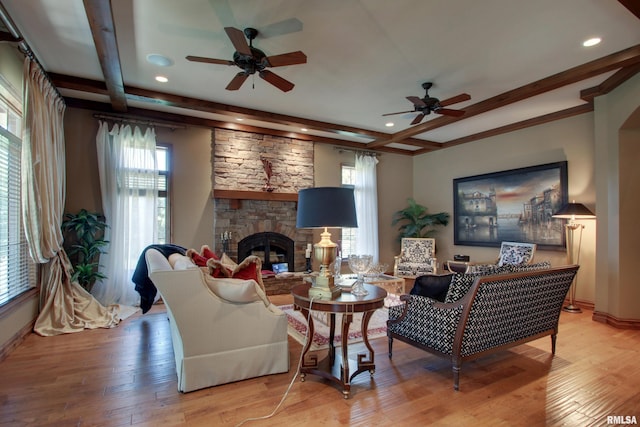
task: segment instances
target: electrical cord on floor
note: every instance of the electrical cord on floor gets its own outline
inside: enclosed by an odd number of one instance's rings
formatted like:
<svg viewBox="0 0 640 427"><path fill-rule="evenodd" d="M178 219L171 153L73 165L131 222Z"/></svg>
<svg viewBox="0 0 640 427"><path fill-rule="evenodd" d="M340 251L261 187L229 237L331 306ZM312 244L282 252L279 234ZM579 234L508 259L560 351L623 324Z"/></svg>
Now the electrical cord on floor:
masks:
<svg viewBox="0 0 640 427"><path fill-rule="evenodd" d="M301 352L300 357L298 362L297 367L291 380L283 396L280 401L275 408L270 414L259 417L253 417L245 419L239 423L234 426L238 427L250 421L255 421L264 420L273 417L281 407L288 395L296 379L301 367L303 359L303 355L304 351ZM315 298L314 296L310 301L309 304L307 322L307 330L306 330L304 343L302 349L303 350L307 344L307 340L309 339L309 323L311 315L312 305Z"/></svg>

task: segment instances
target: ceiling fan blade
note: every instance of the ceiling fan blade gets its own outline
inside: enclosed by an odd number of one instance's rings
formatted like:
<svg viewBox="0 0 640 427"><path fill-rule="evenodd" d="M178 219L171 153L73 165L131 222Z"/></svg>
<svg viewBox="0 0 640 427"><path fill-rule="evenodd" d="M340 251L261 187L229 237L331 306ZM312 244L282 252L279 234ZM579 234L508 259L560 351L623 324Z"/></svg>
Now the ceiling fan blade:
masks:
<svg viewBox="0 0 640 427"><path fill-rule="evenodd" d="M393 115L401 114L412 113L416 111L414 110L410 110L408 111L404 111L400 112L390 113L382 114L382 116L386 116Z"/></svg>
<svg viewBox="0 0 640 427"><path fill-rule="evenodd" d="M225 27L224 29L227 35L228 36L237 52L245 55L252 56L252 53L245 37L244 32L236 28L232 27Z"/></svg>
<svg viewBox="0 0 640 427"><path fill-rule="evenodd" d="M194 56L188 55L190 56L186 56L187 61L206 63L214 64L227 65L234 65L233 61L218 59L204 57Z"/></svg>
<svg viewBox="0 0 640 427"><path fill-rule="evenodd" d="M270 67L277 67L291 65L302 64L307 62L307 56L301 51L297 51L273 56L265 57Z"/></svg>
<svg viewBox="0 0 640 427"><path fill-rule="evenodd" d="M465 111L461 110L450 109L444 108L439 108L434 110L434 112L439 114L456 117L460 117L460 116L464 115Z"/></svg>
<svg viewBox="0 0 640 427"><path fill-rule="evenodd" d="M421 107L426 107L426 105L422 99L418 97L414 96L409 96L405 98L407 99L415 105Z"/></svg>
<svg viewBox="0 0 640 427"><path fill-rule="evenodd" d="M458 95L444 100L439 102L441 106L446 106L461 102L466 101L471 99L470 95L469 95L465 93Z"/></svg>
<svg viewBox="0 0 640 427"><path fill-rule="evenodd" d="M288 81L274 73L268 70L264 70L259 73L260 77L273 85L284 92L287 92L293 89L294 84Z"/></svg>
<svg viewBox="0 0 640 427"><path fill-rule="evenodd" d="M417 115L411 123L411 125L414 125L420 123L425 116L426 115L422 113L418 115Z"/></svg>
<svg viewBox="0 0 640 427"><path fill-rule="evenodd" d="M239 89L248 77L248 76L249 75L244 72L239 72L230 82L226 87L225 89L230 91Z"/></svg>

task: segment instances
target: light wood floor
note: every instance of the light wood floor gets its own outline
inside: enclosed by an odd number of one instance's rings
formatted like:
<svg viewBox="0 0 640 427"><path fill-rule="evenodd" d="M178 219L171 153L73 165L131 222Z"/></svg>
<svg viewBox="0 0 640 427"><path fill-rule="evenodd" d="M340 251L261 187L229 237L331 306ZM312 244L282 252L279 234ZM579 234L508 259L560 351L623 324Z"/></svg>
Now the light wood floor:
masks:
<svg viewBox="0 0 640 427"><path fill-rule="evenodd" d="M451 367L447 361L396 341L392 361L387 358L387 339L372 340L376 355L376 371L374 377L365 372L354 379L351 399L345 400L338 389L311 375L303 384L297 378L280 410L270 419L243 424L266 426L371 426L413 426L428 425L451 426L576 426L607 425L607 416L635 416L640 423L640 331L620 330L591 320L591 311L580 314L562 313L556 357L551 358L549 337L463 365L459 392L453 391ZM252 379L184 394L177 391L174 361L167 317L161 304L144 315L137 314L121 323L117 328L86 331L81 333L45 338L32 334L0 364L0 426L234 426L247 418L268 415L277 406L296 370L302 346L290 338L290 373ZM271 300L279 305L291 302L290 296L276 296Z"/></svg>

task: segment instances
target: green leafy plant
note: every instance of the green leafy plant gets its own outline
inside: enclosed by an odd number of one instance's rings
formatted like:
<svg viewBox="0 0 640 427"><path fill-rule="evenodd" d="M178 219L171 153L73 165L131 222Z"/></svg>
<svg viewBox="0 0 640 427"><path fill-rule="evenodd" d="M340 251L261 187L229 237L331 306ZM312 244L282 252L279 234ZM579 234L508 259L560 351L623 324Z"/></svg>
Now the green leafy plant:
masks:
<svg viewBox="0 0 640 427"><path fill-rule="evenodd" d="M398 239L405 237L412 237L419 238L432 237L437 231L437 226L447 226L451 214L444 212L433 214L429 214L427 208L415 202L414 198L408 198L408 207L398 211L393 215L392 226L402 222L399 228L399 234Z"/></svg>
<svg viewBox="0 0 640 427"><path fill-rule="evenodd" d="M106 279L105 275L98 271L99 265L99 258L102 253L106 253L105 248L109 242L104 239L104 231L108 226L102 218L100 214L87 211L86 209L81 209L78 213L74 214L69 213L65 214L65 219L62 224L62 229L65 238L64 243L64 247L69 257L74 269L72 280L76 281L89 292L97 280Z"/></svg>

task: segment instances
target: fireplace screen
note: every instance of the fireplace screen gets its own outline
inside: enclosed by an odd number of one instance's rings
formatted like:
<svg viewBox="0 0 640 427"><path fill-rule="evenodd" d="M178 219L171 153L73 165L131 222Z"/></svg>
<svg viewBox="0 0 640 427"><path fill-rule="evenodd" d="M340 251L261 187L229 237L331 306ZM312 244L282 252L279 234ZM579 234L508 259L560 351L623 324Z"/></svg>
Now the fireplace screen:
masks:
<svg viewBox="0 0 640 427"><path fill-rule="evenodd" d="M258 256L263 261L263 269L272 270L272 264L287 263L290 271L294 271L294 241L288 237L282 234L273 232L262 232L253 234L242 239L238 244L238 260L240 261L250 255Z"/></svg>

